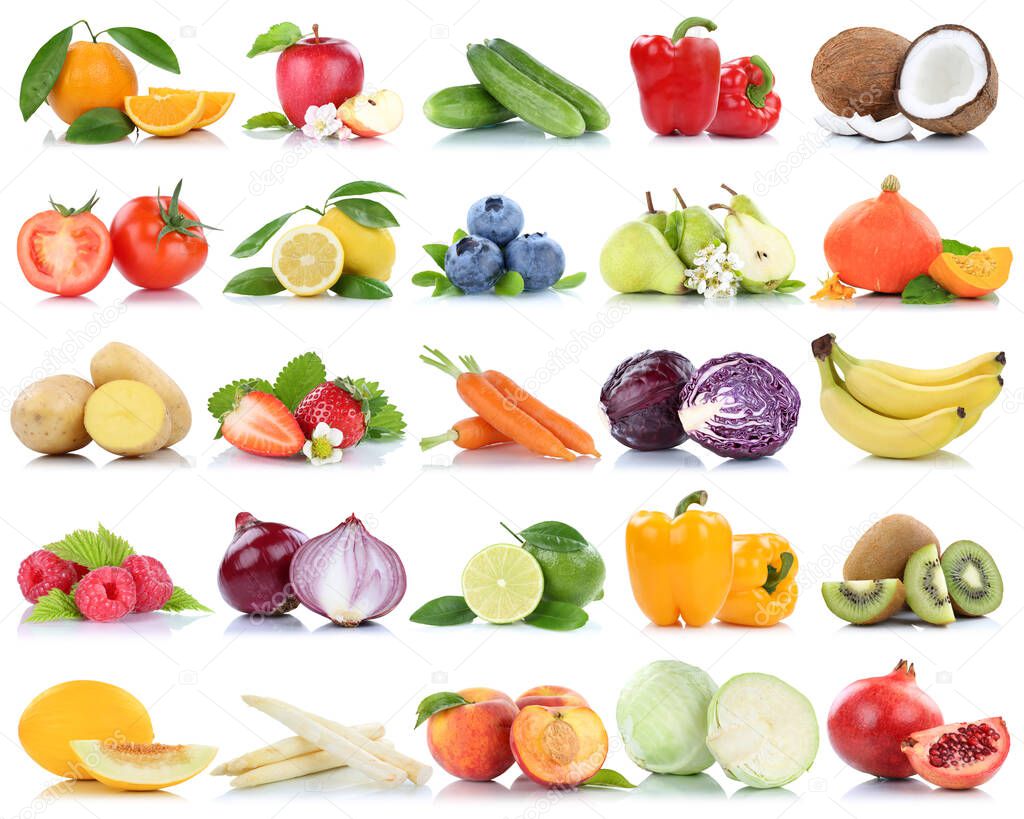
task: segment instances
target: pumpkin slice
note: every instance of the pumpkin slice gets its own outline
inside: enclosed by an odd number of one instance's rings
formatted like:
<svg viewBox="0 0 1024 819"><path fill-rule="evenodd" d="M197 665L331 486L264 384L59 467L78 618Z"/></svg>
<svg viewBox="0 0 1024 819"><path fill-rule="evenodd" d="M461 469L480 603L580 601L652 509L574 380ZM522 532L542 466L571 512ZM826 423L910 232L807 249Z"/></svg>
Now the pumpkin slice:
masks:
<svg viewBox="0 0 1024 819"><path fill-rule="evenodd" d="M154 135L167 137L182 135L196 126L205 112L206 100L205 92L187 92L125 97L125 112L140 130Z"/></svg>
<svg viewBox="0 0 1024 819"><path fill-rule="evenodd" d="M1009 247L998 247L983 251L978 251L965 255L958 255L946 252L940 254L931 264L928 271L930 277L947 290L958 297L973 298L984 296L995 291L1007 282L1012 261L1012 253Z"/></svg>
<svg viewBox="0 0 1024 819"><path fill-rule="evenodd" d="M108 787L124 790L139 791L158 790L178 784L192 778L208 766L218 751L213 746L121 743L113 743L96 740L72 740L70 744L81 765L92 777Z"/></svg>
<svg viewBox="0 0 1024 819"><path fill-rule="evenodd" d="M205 107L199 120L192 129L199 129L207 127L222 118L233 102L235 94L231 92L217 91L205 91ZM150 96L158 96L197 93L193 91L160 87L151 87L147 90Z"/></svg>

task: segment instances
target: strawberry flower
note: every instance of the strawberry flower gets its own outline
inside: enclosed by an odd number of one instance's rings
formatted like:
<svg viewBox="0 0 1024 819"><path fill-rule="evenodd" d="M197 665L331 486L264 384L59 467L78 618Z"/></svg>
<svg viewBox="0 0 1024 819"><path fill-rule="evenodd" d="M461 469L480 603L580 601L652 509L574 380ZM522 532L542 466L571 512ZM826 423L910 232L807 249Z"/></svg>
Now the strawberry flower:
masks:
<svg viewBox="0 0 1024 819"><path fill-rule="evenodd" d="M332 102L321 106L310 105L305 113L305 123L302 128L303 134L311 138L322 140L335 135L341 126L336 107Z"/></svg>
<svg viewBox="0 0 1024 819"><path fill-rule="evenodd" d="M310 438L303 446L303 453L312 465L316 466L335 463L341 461L343 456L343 450L342 446L344 438L343 433L323 422L319 422L315 428Z"/></svg>

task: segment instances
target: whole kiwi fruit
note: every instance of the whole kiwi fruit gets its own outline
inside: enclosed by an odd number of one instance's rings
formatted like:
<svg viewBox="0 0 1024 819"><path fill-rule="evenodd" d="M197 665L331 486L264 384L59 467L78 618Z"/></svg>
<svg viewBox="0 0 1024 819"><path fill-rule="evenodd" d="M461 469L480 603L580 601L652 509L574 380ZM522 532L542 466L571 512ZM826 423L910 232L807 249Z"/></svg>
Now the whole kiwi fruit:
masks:
<svg viewBox="0 0 1024 819"><path fill-rule="evenodd" d="M934 545L938 548L939 542L933 531L919 520L909 515L894 514L885 517L873 524L859 539L847 558L843 568L843 580L877 580L903 577L905 567L910 556L926 545Z"/></svg>

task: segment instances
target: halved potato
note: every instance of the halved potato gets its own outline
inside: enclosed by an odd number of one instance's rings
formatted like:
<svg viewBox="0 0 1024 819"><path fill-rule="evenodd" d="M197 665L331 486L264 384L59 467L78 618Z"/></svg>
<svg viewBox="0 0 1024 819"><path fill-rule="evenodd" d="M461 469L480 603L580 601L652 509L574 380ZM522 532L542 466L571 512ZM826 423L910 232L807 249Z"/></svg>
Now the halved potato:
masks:
<svg viewBox="0 0 1024 819"><path fill-rule="evenodd" d="M147 454L163 448L168 442L171 432L171 420L165 404L158 393L151 387L141 382L129 380L116 380L107 383L95 390L86 405L84 423L88 432L96 443L111 453L126 456L137 456Z"/></svg>

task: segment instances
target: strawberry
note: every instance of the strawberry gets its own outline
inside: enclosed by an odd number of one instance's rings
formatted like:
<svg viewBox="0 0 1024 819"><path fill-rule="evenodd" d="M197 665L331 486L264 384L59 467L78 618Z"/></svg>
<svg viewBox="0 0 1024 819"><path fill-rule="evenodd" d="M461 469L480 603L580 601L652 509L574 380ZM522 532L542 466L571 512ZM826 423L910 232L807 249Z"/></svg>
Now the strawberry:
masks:
<svg viewBox="0 0 1024 819"><path fill-rule="evenodd" d="M236 398L233 408L222 417L221 431L225 439L238 449L261 456L284 457L295 455L303 448L306 438L295 418L284 403L274 396L260 391L248 391Z"/></svg>
<svg viewBox="0 0 1024 819"><path fill-rule="evenodd" d="M299 404L295 412L295 418L306 437L311 437L318 423L325 423L330 427L338 430L343 434L342 447L348 448L357 444L363 439L367 429L367 420L362 399L354 396L346 387L346 382L339 380L332 382L325 382L314 388Z"/></svg>

